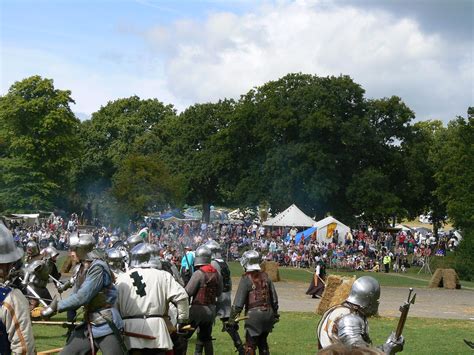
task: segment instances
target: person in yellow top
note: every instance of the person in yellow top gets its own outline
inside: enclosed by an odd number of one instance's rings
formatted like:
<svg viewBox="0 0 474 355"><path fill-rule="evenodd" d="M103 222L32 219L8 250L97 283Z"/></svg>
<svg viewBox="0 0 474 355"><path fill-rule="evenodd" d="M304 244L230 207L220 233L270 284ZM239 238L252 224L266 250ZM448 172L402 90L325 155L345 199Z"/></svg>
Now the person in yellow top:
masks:
<svg viewBox="0 0 474 355"><path fill-rule="evenodd" d="M385 270L385 273L389 273L391 261L391 257L387 254L385 254L383 258L383 262Z"/></svg>

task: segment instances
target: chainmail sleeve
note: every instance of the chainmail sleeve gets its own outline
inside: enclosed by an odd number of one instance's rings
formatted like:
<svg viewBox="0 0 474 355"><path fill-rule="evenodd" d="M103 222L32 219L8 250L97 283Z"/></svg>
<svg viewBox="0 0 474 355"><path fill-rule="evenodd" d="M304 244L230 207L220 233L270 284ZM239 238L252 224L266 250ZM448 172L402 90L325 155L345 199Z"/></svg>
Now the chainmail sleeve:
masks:
<svg viewBox="0 0 474 355"><path fill-rule="evenodd" d="M243 275L241 279L236 293L234 299L233 308L240 312L242 311L244 307L247 302L248 295L250 290L251 290L251 285L250 281L247 276Z"/></svg>

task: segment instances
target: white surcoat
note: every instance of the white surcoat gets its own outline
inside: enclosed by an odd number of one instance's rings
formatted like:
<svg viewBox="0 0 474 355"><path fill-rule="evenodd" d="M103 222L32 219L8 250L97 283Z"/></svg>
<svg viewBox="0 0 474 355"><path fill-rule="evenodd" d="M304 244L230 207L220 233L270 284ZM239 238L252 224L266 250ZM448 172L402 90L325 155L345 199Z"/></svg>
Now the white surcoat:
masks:
<svg viewBox="0 0 474 355"><path fill-rule="evenodd" d="M144 348L157 349L172 349L173 345L164 317L167 318L169 301L174 303L189 298L184 288L175 281L171 275L167 272L151 268L133 268L117 276L116 286L118 291L118 296L116 305L123 319L125 331L156 337L153 339L146 339L135 337L125 336L125 344L129 349L133 348L140 349ZM189 314L183 314L181 319L187 319ZM142 317L136 318L126 319L129 317ZM148 319L142 316L148 316Z"/></svg>

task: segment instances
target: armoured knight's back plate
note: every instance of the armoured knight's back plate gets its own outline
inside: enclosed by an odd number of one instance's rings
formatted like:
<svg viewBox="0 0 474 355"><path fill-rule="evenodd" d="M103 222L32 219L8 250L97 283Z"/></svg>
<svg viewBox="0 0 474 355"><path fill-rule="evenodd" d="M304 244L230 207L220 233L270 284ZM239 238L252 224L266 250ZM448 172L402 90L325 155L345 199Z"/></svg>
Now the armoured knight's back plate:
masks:
<svg viewBox="0 0 474 355"><path fill-rule="evenodd" d="M335 328L337 321L342 317L350 313L351 313L350 309L344 306L339 305L329 309L323 316L318 325L317 332L318 340L321 348L324 348L334 344L337 339L337 331Z"/></svg>

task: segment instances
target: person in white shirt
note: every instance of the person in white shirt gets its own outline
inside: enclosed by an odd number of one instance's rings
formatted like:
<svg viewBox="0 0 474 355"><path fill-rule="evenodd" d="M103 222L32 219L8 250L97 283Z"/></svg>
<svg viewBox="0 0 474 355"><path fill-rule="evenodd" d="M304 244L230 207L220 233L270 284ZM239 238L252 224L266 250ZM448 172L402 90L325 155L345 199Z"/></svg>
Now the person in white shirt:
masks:
<svg viewBox="0 0 474 355"><path fill-rule="evenodd" d="M165 354L167 350L173 349L173 344L170 334L170 330L167 326L168 314L168 302L176 304L178 315L177 332L181 331L182 327L188 323L189 313L188 295L185 290L168 272L156 269L151 256L151 248L147 247L146 243L142 243L135 246L131 251L130 269L117 277L116 284L118 295L116 306L120 313L124 322L125 344L132 354L136 352L141 353Z"/></svg>

